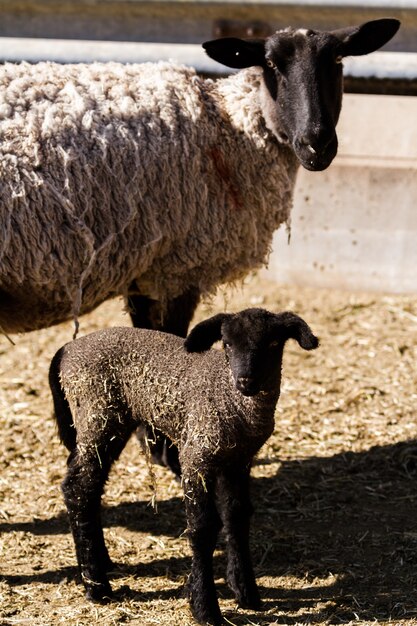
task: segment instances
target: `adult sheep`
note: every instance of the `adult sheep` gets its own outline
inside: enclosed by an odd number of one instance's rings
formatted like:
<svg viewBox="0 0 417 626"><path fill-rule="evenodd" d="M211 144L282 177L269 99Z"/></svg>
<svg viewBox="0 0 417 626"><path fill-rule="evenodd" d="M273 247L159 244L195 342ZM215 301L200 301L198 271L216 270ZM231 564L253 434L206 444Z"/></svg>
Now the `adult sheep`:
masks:
<svg viewBox="0 0 417 626"><path fill-rule="evenodd" d="M0 330L6 333L30 331L55 324L90 311L106 299L122 294L129 300L134 325L185 335L201 294L212 293L219 284L238 279L266 263L274 231L289 218L297 169L300 163L309 170L322 170L329 166L337 151L336 125L341 108L343 56L368 54L384 45L398 31L398 20L381 19L331 32L285 29L264 40L221 39L203 44L209 56L229 67L243 69L230 77L213 81L199 78L193 70L165 63L136 65L104 64L61 65L53 63L2 65L0 71Z"/></svg>

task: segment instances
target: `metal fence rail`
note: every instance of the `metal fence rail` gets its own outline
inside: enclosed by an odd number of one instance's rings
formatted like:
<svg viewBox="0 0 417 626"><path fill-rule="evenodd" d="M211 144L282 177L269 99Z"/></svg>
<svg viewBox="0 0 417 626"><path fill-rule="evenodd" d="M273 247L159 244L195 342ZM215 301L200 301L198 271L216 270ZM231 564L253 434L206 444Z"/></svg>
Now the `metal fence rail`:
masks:
<svg viewBox="0 0 417 626"><path fill-rule="evenodd" d="M46 60L67 63L102 61L116 61L124 63L143 62L163 60L172 60L195 67L200 74L218 76L231 71L208 58L199 44L172 44L96 41L19 38L0 38L1 60L16 62L23 60L30 62ZM379 93L403 95L417 95L417 53L376 52L368 57L347 58L344 63L345 91L359 93Z"/></svg>
<svg viewBox="0 0 417 626"><path fill-rule="evenodd" d="M137 0L1 0L0 5L0 36L68 39L136 41L170 43L199 43L220 34L236 33L249 35L267 33L289 25L324 29L358 23L383 16L396 17L402 21L402 28L386 49L404 52L417 52L417 2L412 0L256 0Z"/></svg>
<svg viewBox="0 0 417 626"><path fill-rule="evenodd" d="M1 0L0 5L0 61L25 61L52 60L67 62L117 60L123 62L139 62L171 58L196 67L199 72L216 75L227 71L205 57L200 45L202 41L219 36L251 36L266 35L289 25L322 29L335 28L384 16L398 17L402 23L401 29L383 51L367 57L347 60L345 64L345 90L355 92L417 95L417 0L260 0L256 3L246 0L73 0Z"/></svg>

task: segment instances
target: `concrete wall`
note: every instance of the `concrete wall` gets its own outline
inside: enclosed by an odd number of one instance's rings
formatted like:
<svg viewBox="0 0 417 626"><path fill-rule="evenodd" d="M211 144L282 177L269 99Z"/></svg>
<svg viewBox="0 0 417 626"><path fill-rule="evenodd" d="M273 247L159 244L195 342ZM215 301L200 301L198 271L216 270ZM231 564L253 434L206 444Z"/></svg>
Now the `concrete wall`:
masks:
<svg viewBox="0 0 417 626"><path fill-rule="evenodd" d="M300 169L297 184L292 218L291 243L287 245L287 235L283 228L276 234L267 277L283 282L316 286L400 292L417 292L417 98L392 96L346 95L338 130L340 146L338 155L329 169L321 173L313 173Z"/></svg>

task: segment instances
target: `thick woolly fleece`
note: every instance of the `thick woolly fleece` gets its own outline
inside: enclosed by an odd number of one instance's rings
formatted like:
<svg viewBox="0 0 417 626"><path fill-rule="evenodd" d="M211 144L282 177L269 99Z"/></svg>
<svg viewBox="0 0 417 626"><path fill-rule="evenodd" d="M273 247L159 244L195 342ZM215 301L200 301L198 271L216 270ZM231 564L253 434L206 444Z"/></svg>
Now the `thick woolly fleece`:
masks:
<svg viewBox="0 0 417 626"><path fill-rule="evenodd" d="M168 436L179 447L183 476L194 483L208 476L213 468L223 464L244 463L244 456L249 461L272 433L274 426L274 409L279 396L279 380L274 391L247 398L237 390L224 354L218 350L210 350L202 354L185 352L183 339L161 332L126 327L102 330L64 346L55 358L59 360L60 384L68 401L77 435L77 454L80 463L96 455L98 449L106 449L110 433L122 443L143 419ZM61 436L65 444L71 426L60 424ZM245 441L245 447L236 447L236 441Z"/></svg>
<svg viewBox="0 0 417 626"><path fill-rule="evenodd" d="M85 313L110 297L125 293L134 280L142 294L164 302L195 286L205 295L222 283L236 280L267 262L273 232L289 218L297 162L291 150L277 141L266 127L259 108L260 69L248 69L219 81L201 80L193 70L165 63L134 65L108 64L3 64L0 71L0 331L19 332L44 327Z"/></svg>

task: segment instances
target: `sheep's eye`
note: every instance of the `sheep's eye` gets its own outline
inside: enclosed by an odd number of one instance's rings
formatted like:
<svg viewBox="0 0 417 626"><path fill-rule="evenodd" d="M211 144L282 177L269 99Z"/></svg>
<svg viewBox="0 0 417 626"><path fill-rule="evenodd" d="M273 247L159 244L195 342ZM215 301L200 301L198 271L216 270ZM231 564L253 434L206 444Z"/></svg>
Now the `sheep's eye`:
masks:
<svg viewBox="0 0 417 626"><path fill-rule="evenodd" d="M271 68L276 70L277 68L276 64L270 59L267 59L266 62L267 66Z"/></svg>
<svg viewBox="0 0 417 626"><path fill-rule="evenodd" d="M231 350L231 344L228 342L224 342L224 344L223 344L225 349L227 350Z"/></svg>
<svg viewBox="0 0 417 626"><path fill-rule="evenodd" d="M279 344L280 343L276 340L275 340L271 342L270 342L269 346L270 348L274 348L278 346Z"/></svg>
<svg viewBox="0 0 417 626"><path fill-rule="evenodd" d="M335 59L335 63L337 64L341 64L343 60L343 56L342 55L338 55Z"/></svg>

